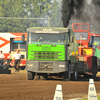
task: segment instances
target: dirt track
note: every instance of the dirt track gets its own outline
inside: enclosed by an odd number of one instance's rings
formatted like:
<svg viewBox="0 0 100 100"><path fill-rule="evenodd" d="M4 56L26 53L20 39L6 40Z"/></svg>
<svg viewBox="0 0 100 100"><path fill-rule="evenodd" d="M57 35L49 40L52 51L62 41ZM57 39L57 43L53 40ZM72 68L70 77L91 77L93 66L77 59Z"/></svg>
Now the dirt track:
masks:
<svg viewBox="0 0 100 100"><path fill-rule="evenodd" d="M64 100L71 98L80 97L86 97L88 92L88 77L87 79L81 78L80 77L80 81L71 81L63 82L62 79L45 80L27 80L26 74L26 70L21 71L18 73L16 72L15 74L13 67L12 69L11 74L7 75L5 74L1 74L0 77L0 100L53 100L53 98L55 90L57 84L61 84L63 89ZM98 74L96 79L95 82L96 89L97 93L100 93L100 74Z"/></svg>

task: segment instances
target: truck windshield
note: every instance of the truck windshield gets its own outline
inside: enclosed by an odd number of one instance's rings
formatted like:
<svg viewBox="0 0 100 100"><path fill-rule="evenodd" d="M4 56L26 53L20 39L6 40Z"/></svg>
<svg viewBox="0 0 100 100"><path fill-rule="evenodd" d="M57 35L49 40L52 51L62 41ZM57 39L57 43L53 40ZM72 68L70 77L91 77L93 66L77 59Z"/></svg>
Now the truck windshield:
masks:
<svg viewBox="0 0 100 100"><path fill-rule="evenodd" d="M49 33L50 34L44 33L29 33L29 42L32 43L36 42L47 43L66 43L66 35L65 37L66 33L55 34Z"/></svg>
<svg viewBox="0 0 100 100"><path fill-rule="evenodd" d="M88 36L88 32L74 32L75 34L76 40L87 40Z"/></svg>
<svg viewBox="0 0 100 100"><path fill-rule="evenodd" d="M26 48L25 44L20 44L20 49L25 49Z"/></svg>
<svg viewBox="0 0 100 100"><path fill-rule="evenodd" d="M100 46L100 37L98 36L93 36L93 39L92 44L94 49L96 49L97 46Z"/></svg>
<svg viewBox="0 0 100 100"><path fill-rule="evenodd" d="M15 49L26 49L26 45L23 43L12 43L11 47L11 51L13 51Z"/></svg>
<svg viewBox="0 0 100 100"><path fill-rule="evenodd" d="M13 49L18 49L18 43L12 43L11 47L11 51L15 50Z"/></svg>

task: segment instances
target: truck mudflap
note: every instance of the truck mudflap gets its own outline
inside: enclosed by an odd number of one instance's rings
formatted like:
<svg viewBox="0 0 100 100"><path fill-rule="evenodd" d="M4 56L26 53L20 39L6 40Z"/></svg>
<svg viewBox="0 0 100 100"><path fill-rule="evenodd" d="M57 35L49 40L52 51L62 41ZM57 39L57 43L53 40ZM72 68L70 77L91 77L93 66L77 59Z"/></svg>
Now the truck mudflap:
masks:
<svg viewBox="0 0 100 100"><path fill-rule="evenodd" d="M33 72L40 73L59 73L63 72L68 71L67 61L35 61L27 60L26 63L26 70Z"/></svg>

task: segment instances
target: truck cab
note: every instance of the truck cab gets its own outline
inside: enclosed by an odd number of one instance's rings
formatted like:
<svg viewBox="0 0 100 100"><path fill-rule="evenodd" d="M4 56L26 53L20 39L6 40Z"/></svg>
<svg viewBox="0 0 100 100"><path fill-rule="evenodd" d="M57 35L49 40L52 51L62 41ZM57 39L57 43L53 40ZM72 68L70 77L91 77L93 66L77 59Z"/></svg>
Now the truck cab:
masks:
<svg viewBox="0 0 100 100"><path fill-rule="evenodd" d="M90 40L91 34L89 30L89 23L73 23L72 26L72 30L73 30L78 44L84 47L88 47L88 44Z"/></svg>
<svg viewBox="0 0 100 100"><path fill-rule="evenodd" d="M52 76L60 76L64 79L62 80L70 80L71 78L71 72L75 73L74 74L74 79L77 80L77 69L78 57L77 59L78 51L78 45L73 32L71 29L63 28L53 28L47 27L49 28L37 27L27 28L28 33L27 38L27 42L26 49L27 47L26 54L27 54L26 59L27 57L26 64L27 76L28 80L30 80L35 79L33 78L37 76L41 77L41 76L45 78L46 79Z"/></svg>
<svg viewBox="0 0 100 100"><path fill-rule="evenodd" d="M90 44L91 36L94 34L90 33L89 28L89 24L87 23L73 23L72 25L72 29L74 32L77 42L79 46L78 47L78 52L79 50L78 54L79 53L78 57L79 61L79 65L78 69L81 75L81 73L92 75L93 77L97 77L96 76L98 70L97 63L97 56L96 58L93 54L93 49L94 48L90 47L89 42Z"/></svg>
<svg viewBox="0 0 100 100"><path fill-rule="evenodd" d="M21 37L14 37L16 38L12 41L11 46L11 52L12 58L13 60L14 55L15 54L18 49L21 55L21 61L19 66L25 68L26 64L26 41L23 42ZM14 64L12 59L11 65L12 66L14 66Z"/></svg>
<svg viewBox="0 0 100 100"><path fill-rule="evenodd" d="M91 39L89 45L91 48L92 46L95 51L96 47L100 46L100 34L93 34L91 37Z"/></svg>

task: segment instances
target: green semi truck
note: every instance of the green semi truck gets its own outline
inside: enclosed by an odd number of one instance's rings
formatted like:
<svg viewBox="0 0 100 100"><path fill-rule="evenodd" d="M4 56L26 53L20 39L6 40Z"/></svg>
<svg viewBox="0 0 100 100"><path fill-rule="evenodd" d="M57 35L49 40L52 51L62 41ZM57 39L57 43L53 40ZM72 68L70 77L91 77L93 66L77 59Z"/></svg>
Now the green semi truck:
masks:
<svg viewBox="0 0 100 100"><path fill-rule="evenodd" d="M47 79L51 77L52 76L58 76L62 77L64 81L69 80L71 80L71 76L74 80L77 80L77 76L78 60L78 45L74 34L72 30L73 29L61 28L49 28L37 27L27 28L28 35L27 33L26 53L26 59L27 57L26 64L27 76L28 80L32 80L37 76L39 79L42 75L43 78ZM72 72L73 74L73 75L71 74Z"/></svg>

